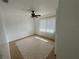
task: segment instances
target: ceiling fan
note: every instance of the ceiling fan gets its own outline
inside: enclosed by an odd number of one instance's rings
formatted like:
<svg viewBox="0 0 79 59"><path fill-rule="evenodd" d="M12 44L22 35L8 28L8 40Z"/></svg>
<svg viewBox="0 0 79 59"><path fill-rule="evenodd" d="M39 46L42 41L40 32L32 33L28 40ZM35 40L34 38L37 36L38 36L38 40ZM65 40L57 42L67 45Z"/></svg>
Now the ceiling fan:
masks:
<svg viewBox="0 0 79 59"><path fill-rule="evenodd" d="M30 11L32 12L31 15L32 18L37 18L42 15L36 15L34 10Z"/></svg>
<svg viewBox="0 0 79 59"><path fill-rule="evenodd" d="M31 11L31 17L33 18L37 18L42 15L37 15L35 14L35 10L29 9L27 10ZM8 3L8 0L2 0L4 3Z"/></svg>
<svg viewBox="0 0 79 59"><path fill-rule="evenodd" d="M30 9L20 9L26 13L26 16L30 16L32 18L37 18L41 16L38 12L39 12L38 9L32 8L28 8Z"/></svg>

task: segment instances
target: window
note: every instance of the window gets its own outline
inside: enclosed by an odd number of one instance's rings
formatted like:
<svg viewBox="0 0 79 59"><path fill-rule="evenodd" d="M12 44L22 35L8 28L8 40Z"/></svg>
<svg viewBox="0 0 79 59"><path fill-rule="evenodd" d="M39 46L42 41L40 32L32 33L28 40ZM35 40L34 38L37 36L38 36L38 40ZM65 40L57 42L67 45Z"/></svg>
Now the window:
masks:
<svg viewBox="0 0 79 59"><path fill-rule="evenodd" d="M40 20L40 31L43 32L54 33L55 31L56 19L54 16L53 18L49 18L43 19Z"/></svg>

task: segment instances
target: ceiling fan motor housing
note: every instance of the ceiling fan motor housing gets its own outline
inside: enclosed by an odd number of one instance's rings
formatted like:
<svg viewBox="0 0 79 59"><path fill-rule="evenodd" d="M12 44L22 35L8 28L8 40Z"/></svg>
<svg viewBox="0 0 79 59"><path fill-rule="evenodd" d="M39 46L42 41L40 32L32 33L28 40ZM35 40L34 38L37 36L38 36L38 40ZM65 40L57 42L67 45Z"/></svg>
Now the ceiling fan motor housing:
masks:
<svg viewBox="0 0 79 59"><path fill-rule="evenodd" d="M32 13L32 17L35 17L35 14L33 10Z"/></svg>

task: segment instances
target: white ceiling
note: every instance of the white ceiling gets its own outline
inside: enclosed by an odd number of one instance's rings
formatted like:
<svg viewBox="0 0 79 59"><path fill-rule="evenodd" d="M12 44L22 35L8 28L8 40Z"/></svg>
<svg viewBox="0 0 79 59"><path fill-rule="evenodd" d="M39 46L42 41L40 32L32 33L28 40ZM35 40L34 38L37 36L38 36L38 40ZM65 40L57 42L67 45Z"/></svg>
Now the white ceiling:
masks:
<svg viewBox="0 0 79 59"><path fill-rule="evenodd" d="M15 13L15 10L20 11L25 13L30 12L27 10L32 9L34 9L38 15L39 14L40 14L44 16L52 16L56 14L56 10L58 5L58 0L9 0L9 3L4 3L0 1L0 5L3 9L4 8L5 11L9 12L13 12L14 11Z"/></svg>

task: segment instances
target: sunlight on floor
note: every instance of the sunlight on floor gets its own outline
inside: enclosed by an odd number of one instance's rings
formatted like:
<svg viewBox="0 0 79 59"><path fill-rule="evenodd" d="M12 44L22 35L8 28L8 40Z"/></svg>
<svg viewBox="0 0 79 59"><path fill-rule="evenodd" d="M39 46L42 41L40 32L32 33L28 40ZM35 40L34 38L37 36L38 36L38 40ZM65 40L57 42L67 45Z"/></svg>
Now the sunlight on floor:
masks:
<svg viewBox="0 0 79 59"><path fill-rule="evenodd" d="M41 40L45 42L47 42L49 41L43 38L39 37L35 36L37 37L33 37L40 40Z"/></svg>

